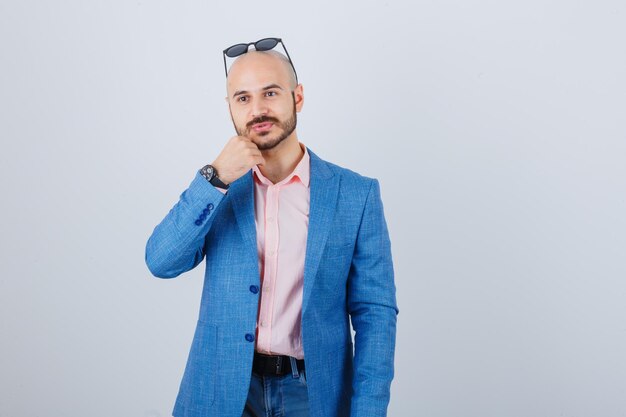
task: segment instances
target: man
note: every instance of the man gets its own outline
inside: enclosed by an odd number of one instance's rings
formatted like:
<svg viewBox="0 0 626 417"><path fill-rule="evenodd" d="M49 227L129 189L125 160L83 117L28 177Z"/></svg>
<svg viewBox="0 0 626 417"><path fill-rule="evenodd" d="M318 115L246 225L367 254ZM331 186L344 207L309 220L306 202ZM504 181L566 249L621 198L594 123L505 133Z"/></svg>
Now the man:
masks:
<svg viewBox="0 0 626 417"><path fill-rule="evenodd" d="M206 257L206 269L199 318L173 413L175 417L223 416L227 417L281 415L288 417L385 416L393 373L397 309L390 243L377 181L323 160L297 140L296 115L303 108L304 94L290 59L272 49L282 40L270 38L251 44L235 45L224 52L229 56L238 56L227 73L227 101L237 136L230 138L215 161L199 170L174 207L155 228L146 245L146 262L153 275L169 279L194 268ZM353 348L349 319L355 332Z"/></svg>

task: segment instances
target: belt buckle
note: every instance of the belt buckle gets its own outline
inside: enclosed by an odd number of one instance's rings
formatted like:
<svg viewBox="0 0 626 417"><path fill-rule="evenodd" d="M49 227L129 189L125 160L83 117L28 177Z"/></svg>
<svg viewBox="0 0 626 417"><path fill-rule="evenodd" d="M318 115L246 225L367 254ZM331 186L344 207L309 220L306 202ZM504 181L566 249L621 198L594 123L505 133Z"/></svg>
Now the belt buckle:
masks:
<svg viewBox="0 0 626 417"><path fill-rule="evenodd" d="M276 368L275 368L277 376L278 375L280 375L282 371L282 356L278 356L276 360Z"/></svg>

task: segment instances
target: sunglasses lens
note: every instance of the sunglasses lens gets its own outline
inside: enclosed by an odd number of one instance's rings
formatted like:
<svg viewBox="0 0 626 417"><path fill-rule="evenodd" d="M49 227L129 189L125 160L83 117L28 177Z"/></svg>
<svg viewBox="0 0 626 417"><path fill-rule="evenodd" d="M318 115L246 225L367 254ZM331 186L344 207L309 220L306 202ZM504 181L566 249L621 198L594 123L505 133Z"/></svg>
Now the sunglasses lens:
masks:
<svg viewBox="0 0 626 417"><path fill-rule="evenodd" d="M267 38L269 39L264 39L259 41L255 43L255 46L256 50L261 51L265 51L273 49L278 43L278 40L274 38Z"/></svg>
<svg viewBox="0 0 626 417"><path fill-rule="evenodd" d="M248 45L244 44L238 44L230 47L226 50L225 54L229 57L233 58L243 54L247 52L248 48Z"/></svg>

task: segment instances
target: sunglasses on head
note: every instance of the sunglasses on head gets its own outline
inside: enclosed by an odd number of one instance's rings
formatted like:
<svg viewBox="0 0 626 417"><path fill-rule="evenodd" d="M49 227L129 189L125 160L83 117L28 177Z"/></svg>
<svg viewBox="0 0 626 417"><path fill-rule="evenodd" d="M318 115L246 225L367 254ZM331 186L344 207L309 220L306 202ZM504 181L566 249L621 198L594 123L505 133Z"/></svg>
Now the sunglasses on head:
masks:
<svg viewBox="0 0 626 417"><path fill-rule="evenodd" d="M265 38L255 42L247 43L242 43L231 46L223 51L224 64L226 76L228 76L228 73L226 61L226 57L235 58L248 52L250 44L254 46L255 50L260 51L267 51L276 47L280 42L292 67L297 82L297 74L288 52L281 38Z"/></svg>

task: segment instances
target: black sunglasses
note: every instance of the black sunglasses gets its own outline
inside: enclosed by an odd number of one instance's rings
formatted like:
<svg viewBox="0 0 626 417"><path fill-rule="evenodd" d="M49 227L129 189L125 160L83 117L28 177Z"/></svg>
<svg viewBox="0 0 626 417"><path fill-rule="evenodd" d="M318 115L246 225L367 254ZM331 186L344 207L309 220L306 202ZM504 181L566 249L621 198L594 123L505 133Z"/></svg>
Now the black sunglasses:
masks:
<svg viewBox="0 0 626 417"><path fill-rule="evenodd" d="M250 45L254 45L256 51L267 51L276 47L280 42L292 67L297 81L298 79L296 71L292 61L286 49L284 44L280 38L265 38L255 42L247 43L248 44L242 43L231 46L223 51L224 64L226 76L228 76L228 73L226 61L226 56L234 58L247 53Z"/></svg>

